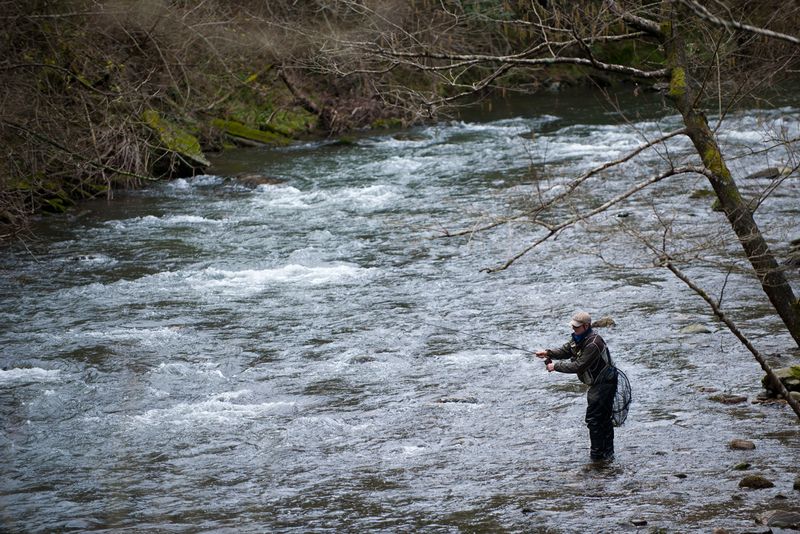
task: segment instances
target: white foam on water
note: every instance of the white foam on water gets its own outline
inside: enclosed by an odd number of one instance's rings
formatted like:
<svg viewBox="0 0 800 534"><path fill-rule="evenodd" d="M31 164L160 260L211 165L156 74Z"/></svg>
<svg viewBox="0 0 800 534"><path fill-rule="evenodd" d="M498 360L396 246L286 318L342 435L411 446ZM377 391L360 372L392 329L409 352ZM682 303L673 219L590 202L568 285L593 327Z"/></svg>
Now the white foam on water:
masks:
<svg viewBox="0 0 800 534"><path fill-rule="evenodd" d="M327 200L325 193L320 191L303 191L291 186L258 186L255 190L256 196L253 202L258 206L275 209L302 210L309 209L315 205Z"/></svg>
<svg viewBox="0 0 800 534"><path fill-rule="evenodd" d="M242 398L252 394L252 391L248 389L243 390L224 392L216 395L215 400L223 402L228 402Z"/></svg>
<svg viewBox="0 0 800 534"><path fill-rule="evenodd" d="M50 370L39 368L14 368L7 370L0 370L0 386L36 383L46 383L57 382L61 380L61 372L58 370Z"/></svg>
<svg viewBox="0 0 800 534"><path fill-rule="evenodd" d="M102 253L87 253L85 254L74 255L58 260L63 263L72 264L82 267L89 267L93 268L102 265L113 265L119 262L115 259Z"/></svg>
<svg viewBox="0 0 800 534"><path fill-rule="evenodd" d="M159 408L148 410L142 414L131 417L135 424L144 426L171 425L188 425L210 423L224 425L236 424L243 421L262 417L271 413L296 406L294 402L277 401L252 404L239 404L215 398L194 403L188 402L182 402L168 408Z"/></svg>
<svg viewBox="0 0 800 534"><path fill-rule="evenodd" d="M169 327L159 327L157 328L114 328L107 330L92 330L88 331L74 330L68 330L63 334L63 338L97 340L109 340L118 342L123 341L136 341L148 346L157 346L169 341L174 341L184 336L176 329Z"/></svg>
<svg viewBox="0 0 800 534"><path fill-rule="evenodd" d="M179 190L187 190L191 188L191 187L187 179L182 178L178 178L168 183L166 187L170 189Z"/></svg>
<svg viewBox="0 0 800 534"><path fill-rule="evenodd" d="M366 210L380 209L392 205L403 197L397 191L395 187L384 185L375 185L362 188L349 188L345 189L336 195L336 201L345 204L349 207L354 208L360 208Z"/></svg>
<svg viewBox="0 0 800 534"><path fill-rule="evenodd" d="M178 178L167 183L165 187L168 189L180 191L190 190L196 187L205 187L219 185L224 182L224 178L214 175L198 175L191 178Z"/></svg>
<svg viewBox="0 0 800 534"><path fill-rule="evenodd" d="M104 224L112 227L117 230L128 230L143 227L164 228L185 226L204 225L219 225L231 222L229 219L213 219L195 215L170 215L159 217L148 215L149 216L140 217L124 220L109 221Z"/></svg>
<svg viewBox="0 0 800 534"><path fill-rule="evenodd" d="M280 267L262 269L229 270L212 267L197 271L166 271L131 280L122 280L109 284L95 283L59 291L64 298L92 298L107 299L110 291L116 293L118 297L136 298L143 290L151 294L157 292L174 297L185 296L187 290L206 296L208 292L229 295L251 295L276 284L296 284L312 286L331 284L347 284L370 275L374 269L343 262L308 264L291 263ZM147 341L148 337L155 343L180 336L180 332L168 327L157 329L123 329L105 333L85 334L100 337L114 336Z"/></svg>
<svg viewBox="0 0 800 534"><path fill-rule="evenodd" d="M161 374L171 376L185 377L188 376L198 376L207 378L227 380L223 373L212 363L198 364L179 362L163 362L151 371L151 374L157 375Z"/></svg>
<svg viewBox="0 0 800 534"><path fill-rule="evenodd" d="M194 186L210 186L222 184L224 182L224 178L216 175L210 175L204 174L202 175L197 175L189 179L189 183Z"/></svg>
<svg viewBox="0 0 800 534"><path fill-rule="evenodd" d="M344 263L311 266L292 264L276 268L257 270L252 269L237 271L233 271L209 268L187 277L187 283L197 290L239 290L243 292L257 292L275 283L296 283L315 286L319 285L337 283L345 283L364 276L371 269L364 269L352 264Z"/></svg>

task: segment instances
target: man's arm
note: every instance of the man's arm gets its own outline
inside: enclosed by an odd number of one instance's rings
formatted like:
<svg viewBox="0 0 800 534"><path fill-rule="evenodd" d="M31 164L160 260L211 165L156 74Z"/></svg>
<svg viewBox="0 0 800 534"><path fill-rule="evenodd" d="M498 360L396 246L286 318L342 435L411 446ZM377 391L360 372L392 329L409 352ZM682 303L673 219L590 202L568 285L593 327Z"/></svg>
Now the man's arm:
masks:
<svg viewBox="0 0 800 534"><path fill-rule="evenodd" d="M600 357L599 346L594 342L590 343L583 349L579 358L575 360L565 361L560 361L554 364L554 370L559 372L566 373L580 374L587 370L592 364L596 358Z"/></svg>

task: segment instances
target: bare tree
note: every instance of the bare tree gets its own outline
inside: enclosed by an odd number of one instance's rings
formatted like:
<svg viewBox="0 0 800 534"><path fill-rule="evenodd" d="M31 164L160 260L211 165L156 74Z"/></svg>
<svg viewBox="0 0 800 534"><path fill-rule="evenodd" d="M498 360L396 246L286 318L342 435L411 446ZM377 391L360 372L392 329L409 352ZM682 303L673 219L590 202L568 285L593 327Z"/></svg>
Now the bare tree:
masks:
<svg viewBox="0 0 800 534"><path fill-rule="evenodd" d="M704 5L692 0L663 0L659 2L621 1L441 2L435 6L421 0L413 5L429 8L429 24L424 27L384 15L386 1L359 2L344 0L375 32L362 31L362 39L336 40L338 48L329 45L328 65L339 74L380 73L403 68L427 74L440 87L438 95L415 91L417 106L432 113L456 99L485 90L513 71L533 73L568 67L583 68L587 74L608 76L658 87L683 119L683 129L644 143L642 149L658 145L677 135L689 138L696 153L696 164L679 166L666 159L667 168L591 212L555 222L541 216L549 206L566 198L564 193L525 212L467 232L487 230L524 217L544 228L544 233L495 270L508 268L518 259L571 225L601 212L651 184L677 174L696 173L706 177L763 290L792 337L800 346L800 303L752 214L759 206L743 197L719 146L717 125L710 125L705 108L713 105L721 118L746 99L760 97L771 82L796 72L800 59L800 41L793 33L800 18L800 6L727 0ZM637 156L638 150L620 160L610 162L571 182L568 191L580 187L589 177ZM622 46L639 47L636 59L621 62L614 53ZM385 90L410 93L388 77ZM361 51L358 64L347 61L353 50ZM477 27L494 37L473 39ZM798 140L783 140L793 149Z"/></svg>

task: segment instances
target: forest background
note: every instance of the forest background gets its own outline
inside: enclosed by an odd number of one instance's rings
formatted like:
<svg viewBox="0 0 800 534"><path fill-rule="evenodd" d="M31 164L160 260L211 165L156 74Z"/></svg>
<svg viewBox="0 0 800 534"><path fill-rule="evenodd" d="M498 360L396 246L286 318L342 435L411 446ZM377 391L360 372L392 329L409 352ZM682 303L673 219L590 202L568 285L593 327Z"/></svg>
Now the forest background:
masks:
<svg viewBox="0 0 800 534"><path fill-rule="evenodd" d="M292 0L265 1L91 0L13 0L0 2L4 29L0 43L0 139L5 152L0 164L0 236L6 240L25 230L32 216L45 212L63 212L82 199L113 194L114 189L138 187L150 180L194 174L208 168L208 155L232 145L285 144L305 137L340 135L357 129L397 127L435 119L464 93L479 96L538 91L582 83L600 87L628 82L649 91L654 82L636 76L635 70L612 75L587 63L514 65L514 69L497 70L497 64L476 62L449 70L421 70L414 61L375 62L386 57L376 49L357 45L376 43L503 57L538 42L542 15L557 13L563 23L594 21L607 6L601 1L570 2L561 7L527 0L410 1ZM629 40L591 42L589 53L634 68L666 63L663 49ZM762 83L792 69L754 69L754 58L767 65L762 39L745 42L750 58L737 54L738 67L756 73ZM783 16L768 21L779 29L796 27L797 11L782 9ZM763 18L774 12L761 3L754 14ZM732 3L730 9L738 13L750 3ZM784 50L769 48L779 59ZM625 33L622 23L614 31Z"/></svg>

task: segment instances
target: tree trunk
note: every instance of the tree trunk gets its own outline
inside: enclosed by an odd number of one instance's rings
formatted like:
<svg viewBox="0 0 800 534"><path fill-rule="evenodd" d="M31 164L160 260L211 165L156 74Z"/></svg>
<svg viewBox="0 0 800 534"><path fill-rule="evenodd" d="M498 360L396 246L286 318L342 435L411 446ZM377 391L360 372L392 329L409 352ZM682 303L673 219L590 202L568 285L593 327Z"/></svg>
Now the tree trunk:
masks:
<svg viewBox="0 0 800 534"><path fill-rule="evenodd" d="M747 202L743 199L722 155L718 144L703 112L696 108L697 98L688 70L684 43L671 24L661 24L663 43L671 73L668 96L681 114L689 136L704 165L713 175L709 180L732 228L736 234L766 294L796 343L800 346L800 304L760 231Z"/></svg>

